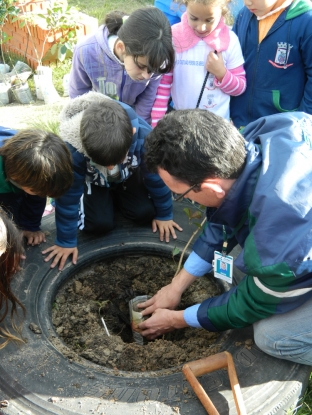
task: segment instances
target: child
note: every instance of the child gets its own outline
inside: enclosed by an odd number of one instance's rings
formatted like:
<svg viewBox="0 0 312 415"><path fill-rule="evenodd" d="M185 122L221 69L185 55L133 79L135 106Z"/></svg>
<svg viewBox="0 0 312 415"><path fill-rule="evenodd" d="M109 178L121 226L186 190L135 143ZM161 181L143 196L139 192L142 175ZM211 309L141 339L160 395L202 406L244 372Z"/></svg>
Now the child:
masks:
<svg viewBox="0 0 312 415"><path fill-rule="evenodd" d="M163 74L171 71L174 63L174 51L172 45L171 28L167 19L161 11L153 7L146 7L134 11L129 17L120 12L113 12L107 15L105 22L94 35L82 39L77 45L74 52L69 84L69 96L73 98L93 90L97 91L123 102L133 107L139 116L150 123L151 119L151 110L160 78L159 74Z"/></svg>
<svg viewBox="0 0 312 415"><path fill-rule="evenodd" d="M10 314L12 326L17 333L18 337L10 333L7 329L0 327L0 337L7 339L2 343L0 345L0 349L4 348L9 341L21 342L21 336L20 329L17 325L15 320L18 315L17 308L19 306L25 314L24 307L11 290L11 281L14 275L19 269L20 260L23 259L23 252L22 235L7 216L5 212L0 207L0 323L2 323L9 311L9 302L11 306Z"/></svg>
<svg viewBox="0 0 312 415"><path fill-rule="evenodd" d="M95 233L105 233L114 229L114 211L117 206L123 215L139 224L152 223L152 229L155 233L158 227L160 234L160 239L169 242L170 233L176 239L175 228L182 230L172 219L172 200L170 191L157 174L148 173L142 160L144 141L151 128L145 121L136 115L132 108L125 104L111 99L97 92L90 92L71 101L63 109L60 116L60 134L68 145L73 157L75 181L70 190L63 196L56 201L56 221L57 233L56 244L41 253L49 255L45 258L45 262L55 257L50 267L55 267L60 260L59 270L62 269L69 255L73 255L72 263L76 264L78 256L77 241L77 222L79 229Z"/></svg>
<svg viewBox="0 0 312 415"><path fill-rule="evenodd" d="M228 12L227 6L228 0L177 0L177 2L186 6L186 11L182 16L181 23L172 26L173 41L176 53L176 60L173 72L162 77L152 112L152 126L154 127L166 112L169 98L171 94L175 109L188 109L199 108L209 110L229 120L229 107L230 95L241 95L246 88L245 73L243 66L244 61L237 36L226 26L223 16Z"/></svg>
<svg viewBox="0 0 312 415"><path fill-rule="evenodd" d="M45 240L45 235L40 230L40 224L46 201L47 196L57 198L67 191L73 180L71 155L63 141L57 136L52 133L39 130L26 130L18 132L0 127L0 145L4 145L0 149L0 203L3 208L12 215L14 221L23 231L24 236L30 245L37 245Z"/></svg>
<svg viewBox="0 0 312 415"><path fill-rule="evenodd" d="M312 115L312 1L306 0L245 0L245 6L238 15L233 28L241 43L244 57L247 80L247 89L243 95L231 98L231 117L236 127L240 128L261 117L281 112L294 111L302 111Z"/></svg>

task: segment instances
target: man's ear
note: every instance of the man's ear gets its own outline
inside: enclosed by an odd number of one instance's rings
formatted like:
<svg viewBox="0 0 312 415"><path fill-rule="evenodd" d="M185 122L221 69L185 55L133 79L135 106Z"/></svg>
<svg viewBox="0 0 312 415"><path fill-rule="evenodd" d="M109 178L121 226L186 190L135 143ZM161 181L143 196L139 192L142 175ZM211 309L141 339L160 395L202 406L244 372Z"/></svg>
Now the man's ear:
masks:
<svg viewBox="0 0 312 415"><path fill-rule="evenodd" d="M217 198L222 199L224 198L226 193L221 181L219 180L221 179L206 179L201 185L201 190L208 190L214 193Z"/></svg>
<svg viewBox="0 0 312 415"><path fill-rule="evenodd" d="M119 58L119 60L123 61L124 56L126 51L124 43L119 39L118 39L115 44L114 47L114 51L115 55Z"/></svg>

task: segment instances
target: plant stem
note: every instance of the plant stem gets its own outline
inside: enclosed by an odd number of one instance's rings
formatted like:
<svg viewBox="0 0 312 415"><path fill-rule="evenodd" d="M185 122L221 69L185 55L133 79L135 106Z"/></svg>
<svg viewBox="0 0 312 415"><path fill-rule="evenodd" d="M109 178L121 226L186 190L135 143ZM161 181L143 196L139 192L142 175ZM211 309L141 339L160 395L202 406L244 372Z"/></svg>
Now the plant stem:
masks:
<svg viewBox="0 0 312 415"><path fill-rule="evenodd" d="M198 228L194 231L184 248L181 254L177 268L176 272L174 276L175 276L179 273L181 266L184 255L188 247L195 236L199 230L200 228L201 230L206 221L207 217L205 217Z"/></svg>

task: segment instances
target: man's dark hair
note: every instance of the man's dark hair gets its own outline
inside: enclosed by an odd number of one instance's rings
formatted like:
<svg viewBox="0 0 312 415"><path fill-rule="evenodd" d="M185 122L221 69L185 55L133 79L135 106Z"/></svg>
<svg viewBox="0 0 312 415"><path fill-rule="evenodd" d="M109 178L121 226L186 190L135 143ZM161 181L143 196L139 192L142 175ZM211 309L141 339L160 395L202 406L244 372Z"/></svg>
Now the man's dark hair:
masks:
<svg viewBox="0 0 312 415"><path fill-rule="evenodd" d="M102 166L109 166L118 164L122 162L126 156L132 142L133 134L132 125L129 116L125 110L118 102L108 99L90 104L88 108L84 110L80 127L80 134L83 147L92 161Z"/></svg>
<svg viewBox="0 0 312 415"><path fill-rule="evenodd" d="M173 111L160 120L155 128L147 137L145 141L146 152L144 158L149 171L156 173L160 167L180 181L190 185L199 184L208 178L237 179L245 166L246 153L244 139L234 126L224 119L206 110L195 109L188 110Z"/></svg>
<svg viewBox="0 0 312 415"><path fill-rule="evenodd" d="M4 169L6 175L6 179L14 181L19 186L26 187L33 191L36 195L43 197L49 196L55 198L62 196L70 187L73 181L73 168L71 154L63 140L59 137L51 132L40 130L21 130L14 136L6 141L0 151L0 155L3 159Z"/></svg>

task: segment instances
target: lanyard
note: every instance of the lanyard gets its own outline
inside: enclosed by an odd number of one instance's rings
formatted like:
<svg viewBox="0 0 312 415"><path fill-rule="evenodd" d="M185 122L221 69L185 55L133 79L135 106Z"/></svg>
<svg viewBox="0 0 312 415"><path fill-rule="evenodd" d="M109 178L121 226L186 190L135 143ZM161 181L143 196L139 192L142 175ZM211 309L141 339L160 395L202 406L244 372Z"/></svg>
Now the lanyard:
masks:
<svg viewBox="0 0 312 415"><path fill-rule="evenodd" d="M231 239L236 233L243 225L245 221L248 216L248 208L247 210L242 217L239 223L234 229L232 233L228 236L224 225L222 225L223 233L223 239L222 252L222 256L226 256L227 255L228 239Z"/></svg>

